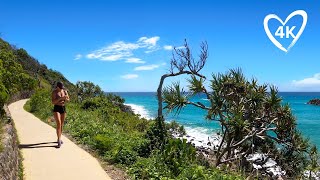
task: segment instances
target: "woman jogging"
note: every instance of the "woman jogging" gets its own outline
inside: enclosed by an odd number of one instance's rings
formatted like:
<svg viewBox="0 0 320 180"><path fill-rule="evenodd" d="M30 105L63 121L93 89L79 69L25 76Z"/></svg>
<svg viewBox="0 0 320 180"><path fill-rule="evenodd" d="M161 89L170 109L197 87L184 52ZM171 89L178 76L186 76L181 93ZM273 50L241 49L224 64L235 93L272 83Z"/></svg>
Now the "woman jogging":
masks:
<svg viewBox="0 0 320 180"><path fill-rule="evenodd" d="M63 143L61 139L62 129L66 115L66 110L65 103L70 100L67 91L66 91L62 82L57 82L56 88L52 93L52 102L54 105L53 114L54 112L54 117L56 121L57 127L56 125L57 140L58 146L56 147L60 148L62 143Z"/></svg>

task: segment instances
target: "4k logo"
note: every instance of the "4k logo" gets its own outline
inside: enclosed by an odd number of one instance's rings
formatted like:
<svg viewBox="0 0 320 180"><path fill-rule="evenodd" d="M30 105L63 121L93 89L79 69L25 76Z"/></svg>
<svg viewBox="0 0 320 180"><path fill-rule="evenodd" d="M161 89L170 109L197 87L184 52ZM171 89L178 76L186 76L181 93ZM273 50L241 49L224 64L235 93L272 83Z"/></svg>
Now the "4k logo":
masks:
<svg viewBox="0 0 320 180"><path fill-rule="evenodd" d="M271 41L273 43L281 50L285 52L287 52L292 48L299 38L303 32L307 23L307 14L305 11L301 10L296 10L298 11L295 11L288 16L284 22L276 15L275 14L271 14L265 17L264 22L264 28L266 32L267 35ZM300 29L296 35L293 32L296 27L297 26L286 26L286 23L293 17L295 16L298 15L302 16L303 20L302 24L300 28ZM268 23L270 19L275 19L279 21L282 25L283 26L279 26L277 30L275 31L274 35L270 32L270 30L268 26ZM282 39L283 38L293 38L292 42L291 43L288 47L288 48L283 47L283 46L274 36L276 36L277 36Z"/></svg>
<svg viewBox="0 0 320 180"><path fill-rule="evenodd" d="M297 37L293 34L293 30L297 27L296 26L292 26L291 29L289 26L285 26L286 29L286 31L285 31L286 33L283 33L283 28L284 26L279 26L279 27L275 33L275 36L280 36L278 37L283 38L285 36L286 36L285 38L290 38L290 37L294 38Z"/></svg>

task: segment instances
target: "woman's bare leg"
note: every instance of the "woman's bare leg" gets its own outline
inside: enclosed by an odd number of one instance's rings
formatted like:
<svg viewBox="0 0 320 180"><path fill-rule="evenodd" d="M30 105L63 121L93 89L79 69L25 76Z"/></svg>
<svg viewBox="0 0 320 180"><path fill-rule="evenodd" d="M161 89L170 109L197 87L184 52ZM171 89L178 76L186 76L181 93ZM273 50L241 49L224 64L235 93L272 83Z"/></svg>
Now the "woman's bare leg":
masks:
<svg viewBox="0 0 320 180"><path fill-rule="evenodd" d="M54 117L56 121L56 126L57 124L56 129L57 136L58 142L61 138L61 131L62 133L61 124L61 117L60 113L56 112L54 112Z"/></svg>
<svg viewBox="0 0 320 180"><path fill-rule="evenodd" d="M62 113L64 114L61 114L61 119L60 117L61 121L61 133L62 133L64 122L66 117L66 113Z"/></svg>

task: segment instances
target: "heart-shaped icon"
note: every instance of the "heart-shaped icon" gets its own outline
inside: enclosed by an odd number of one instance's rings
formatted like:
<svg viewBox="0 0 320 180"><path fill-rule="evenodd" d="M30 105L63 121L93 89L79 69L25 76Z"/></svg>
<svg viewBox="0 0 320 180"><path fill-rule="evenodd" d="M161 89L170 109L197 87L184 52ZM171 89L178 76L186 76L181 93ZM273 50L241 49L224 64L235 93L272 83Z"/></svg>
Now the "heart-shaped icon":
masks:
<svg viewBox="0 0 320 180"><path fill-rule="evenodd" d="M276 15L274 14L270 14L265 17L264 22L264 28L266 32L267 35L274 45L278 47L281 50L287 52L293 47L303 32L307 23L307 14L305 11L301 10L299 10L292 12L286 19L284 22ZM296 35L293 39L291 43L287 49L272 35L268 26L268 21L271 19L275 19L279 21L283 26L293 17L297 15L299 15L303 17L303 20L302 25L300 29Z"/></svg>

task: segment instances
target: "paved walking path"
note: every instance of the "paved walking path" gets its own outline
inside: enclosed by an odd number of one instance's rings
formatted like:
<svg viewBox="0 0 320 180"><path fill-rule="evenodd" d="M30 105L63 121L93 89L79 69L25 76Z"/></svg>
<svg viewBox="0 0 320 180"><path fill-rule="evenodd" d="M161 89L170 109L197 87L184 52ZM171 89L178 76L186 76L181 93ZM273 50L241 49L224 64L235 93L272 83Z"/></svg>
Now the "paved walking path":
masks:
<svg viewBox="0 0 320 180"><path fill-rule="evenodd" d="M20 142L20 147L22 151L25 179L29 180L104 180L111 179L106 173L95 158L80 148L67 138L63 136L62 139L64 143L60 149L56 148L56 133L55 129L43 122L33 115L25 111L23 107L27 100L21 100L8 106L15 124Z"/></svg>

